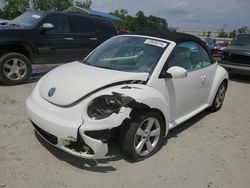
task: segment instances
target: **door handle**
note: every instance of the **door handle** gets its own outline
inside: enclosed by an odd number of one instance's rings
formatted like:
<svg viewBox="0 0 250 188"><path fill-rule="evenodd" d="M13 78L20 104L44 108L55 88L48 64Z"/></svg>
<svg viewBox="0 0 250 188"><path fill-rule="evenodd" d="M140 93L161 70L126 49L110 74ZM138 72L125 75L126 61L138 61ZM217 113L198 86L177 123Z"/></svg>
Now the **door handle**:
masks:
<svg viewBox="0 0 250 188"><path fill-rule="evenodd" d="M98 39L95 37L91 37L93 38L88 38L93 41L97 41Z"/></svg>
<svg viewBox="0 0 250 188"><path fill-rule="evenodd" d="M65 40L74 40L74 39L70 37L66 37L66 38L63 39Z"/></svg>
<svg viewBox="0 0 250 188"><path fill-rule="evenodd" d="M200 78L202 82L205 82L206 78L205 74L204 76L201 76Z"/></svg>

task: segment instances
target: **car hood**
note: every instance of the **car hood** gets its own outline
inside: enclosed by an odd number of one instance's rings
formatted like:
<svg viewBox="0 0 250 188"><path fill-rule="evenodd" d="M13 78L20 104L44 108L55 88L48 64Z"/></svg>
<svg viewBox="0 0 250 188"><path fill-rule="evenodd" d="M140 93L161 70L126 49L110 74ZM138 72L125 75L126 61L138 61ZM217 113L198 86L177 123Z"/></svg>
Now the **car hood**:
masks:
<svg viewBox="0 0 250 188"><path fill-rule="evenodd" d="M79 62L73 62L61 66L51 71L44 76L40 82L39 88L39 92L41 96L46 100L54 104L61 106L68 106L91 93L104 87L108 87L111 83L113 87L113 85L126 81L146 81L149 75L148 73L135 73L119 71L112 70L90 66L91 65L86 65Z"/></svg>
<svg viewBox="0 0 250 188"><path fill-rule="evenodd" d="M231 46L227 47L227 48L223 50L225 52L234 54L243 55L250 56L250 46Z"/></svg>

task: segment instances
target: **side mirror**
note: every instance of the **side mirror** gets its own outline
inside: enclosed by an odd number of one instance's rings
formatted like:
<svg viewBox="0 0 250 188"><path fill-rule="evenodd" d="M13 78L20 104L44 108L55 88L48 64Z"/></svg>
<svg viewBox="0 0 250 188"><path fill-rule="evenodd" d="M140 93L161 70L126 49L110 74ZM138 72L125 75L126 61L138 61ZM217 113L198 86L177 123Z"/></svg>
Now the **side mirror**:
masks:
<svg viewBox="0 0 250 188"><path fill-rule="evenodd" d="M181 67L177 66L172 66L174 67L170 67L167 71L167 74L170 74L172 78L183 78L187 77L187 70Z"/></svg>
<svg viewBox="0 0 250 188"><path fill-rule="evenodd" d="M43 32L50 31L55 29L54 25L50 23L44 23L41 27L41 31Z"/></svg>

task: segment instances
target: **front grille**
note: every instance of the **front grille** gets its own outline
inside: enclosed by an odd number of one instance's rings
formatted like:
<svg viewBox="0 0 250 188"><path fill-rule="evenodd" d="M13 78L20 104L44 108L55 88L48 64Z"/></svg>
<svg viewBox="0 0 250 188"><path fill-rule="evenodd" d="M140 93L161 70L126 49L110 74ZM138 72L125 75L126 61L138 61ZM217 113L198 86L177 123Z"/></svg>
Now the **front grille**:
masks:
<svg viewBox="0 0 250 188"><path fill-rule="evenodd" d="M40 134L49 142L54 145L55 145L59 142L58 141L57 137L45 131L32 122L33 125L36 131Z"/></svg>
<svg viewBox="0 0 250 188"><path fill-rule="evenodd" d="M222 55L224 55L224 58L223 59L236 64L240 64L250 66L250 56L239 55L230 53L226 53Z"/></svg>

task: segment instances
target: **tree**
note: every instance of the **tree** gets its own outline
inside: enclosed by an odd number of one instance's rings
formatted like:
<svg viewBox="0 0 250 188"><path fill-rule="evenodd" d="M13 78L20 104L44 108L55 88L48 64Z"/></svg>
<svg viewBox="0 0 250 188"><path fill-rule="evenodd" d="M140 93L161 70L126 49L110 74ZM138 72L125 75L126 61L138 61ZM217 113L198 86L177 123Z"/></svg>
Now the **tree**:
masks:
<svg viewBox="0 0 250 188"><path fill-rule="evenodd" d="M164 18L160 18L155 16L145 16L143 12L142 11L138 11L134 17L129 15L128 16L128 11L125 9L119 9L121 10L116 10L112 13L111 14L120 18L121 18L121 20L115 23L116 27L120 30L139 31L139 30L143 31L150 30L150 31L155 30L160 31L158 30L164 31L168 30L168 26L167 22Z"/></svg>
<svg viewBox="0 0 250 188"><path fill-rule="evenodd" d="M3 14L4 18L13 19L21 14L26 11L26 10L29 6L29 0L10 0L6 1L6 4L3 10Z"/></svg>
<svg viewBox="0 0 250 188"><path fill-rule="evenodd" d="M90 0L81 1L83 0L77 0L76 2L75 0L75 5L80 7L89 9L92 5L92 1Z"/></svg>
<svg viewBox="0 0 250 188"><path fill-rule="evenodd" d="M218 37L227 37L228 34L225 32L226 25L225 24L220 28Z"/></svg>
<svg viewBox="0 0 250 188"><path fill-rule="evenodd" d="M73 5L73 0L32 0L33 8L37 10L54 11L61 11L66 9Z"/></svg>
<svg viewBox="0 0 250 188"><path fill-rule="evenodd" d="M211 35L211 31L208 31L207 33L207 37L210 37Z"/></svg>
<svg viewBox="0 0 250 188"><path fill-rule="evenodd" d="M245 26L242 27L238 29L238 33L249 33L250 32L249 27Z"/></svg>
<svg viewBox="0 0 250 188"><path fill-rule="evenodd" d="M229 33L229 38L235 38L237 34L236 30L234 30Z"/></svg>

